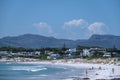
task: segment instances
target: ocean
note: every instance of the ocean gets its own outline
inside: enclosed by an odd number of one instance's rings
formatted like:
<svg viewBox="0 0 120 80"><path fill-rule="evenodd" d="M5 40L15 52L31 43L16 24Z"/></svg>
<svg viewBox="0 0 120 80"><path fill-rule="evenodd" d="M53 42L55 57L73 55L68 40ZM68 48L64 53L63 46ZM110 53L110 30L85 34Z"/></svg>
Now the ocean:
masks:
<svg viewBox="0 0 120 80"><path fill-rule="evenodd" d="M78 76L84 75L85 71L85 68L76 68L65 66L56 65L48 64L35 64L29 63L31 64L22 63L6 62L0 62L0 80L63 80L68 79L73 77Z"/></svg>

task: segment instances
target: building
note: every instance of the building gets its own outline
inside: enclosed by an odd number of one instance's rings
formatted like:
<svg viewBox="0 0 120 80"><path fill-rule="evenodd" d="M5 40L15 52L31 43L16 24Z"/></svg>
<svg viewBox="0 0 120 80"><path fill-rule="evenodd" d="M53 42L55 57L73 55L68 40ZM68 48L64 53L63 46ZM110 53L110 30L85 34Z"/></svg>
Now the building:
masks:
<svg viewBox="0 0 120 80"><path fill-rule="evenodd" d="M47 55L47 59L57 59L61 58L60 54L56 53L52 54L51 53L48 57Z"/></svg>
<svg viewBox="0 0 120 80"><path fill-rule="evenodd" d="M109 52L104 52L103 58L104 57L111 57L111 53Z"/></svg>
<svg viewBox="0 0 120 80"><path fill-rule="evenodd" d="M87 56L91 56L95 53L97 52L100 53L104 53L105 51L105 49L101 48L92 48L88 49L83 49L82 57L83 55L84 57Z"/></svg>
<svg viewBox="0 0 120 80"><path fill-rule="evenodd" d="M74 49L69 49L64 52L66 53L75 53L76 52L76 48L72 48Z"/></svg>
<svg viewBox="0 0 120 80"><path fill-rule="evenodd" d="M90 49L83 49L82 57L83 56L89 56L90 54Z"/></svg>

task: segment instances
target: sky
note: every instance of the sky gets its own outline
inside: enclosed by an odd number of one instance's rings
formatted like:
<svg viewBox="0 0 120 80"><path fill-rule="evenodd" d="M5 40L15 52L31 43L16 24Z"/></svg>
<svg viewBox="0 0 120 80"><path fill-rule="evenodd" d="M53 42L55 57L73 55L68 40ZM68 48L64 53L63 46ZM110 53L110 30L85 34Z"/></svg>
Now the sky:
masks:
<svg viewBox="0 0 120 80"><path fill-rule="evenodd" d="M104 34L108 34L120 36L120 0L0 0L0 38L7 36L16 36L24 34L36 34L40 35L53 37L61 39L70 39L74 40L79 39L88 39L91 35L95 34L99 34L103 35Z"/></svg>

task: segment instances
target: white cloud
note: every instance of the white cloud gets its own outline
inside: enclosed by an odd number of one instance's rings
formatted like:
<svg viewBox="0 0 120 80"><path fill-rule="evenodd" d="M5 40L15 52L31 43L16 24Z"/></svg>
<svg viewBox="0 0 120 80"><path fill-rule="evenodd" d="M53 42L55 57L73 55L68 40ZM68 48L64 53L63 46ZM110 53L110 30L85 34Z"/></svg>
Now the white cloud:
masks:
<svg viewBox="0 0 120 80"><path fill-rule="evenodd" d="M86 23L83 19L77 19L79 20L73 19L75 20L68 21L64 23L64 27L63 28L78 27L81 27L82 28L86 26L87 25L87 21Z"/></svg>
<svg viewBox="0 0 120 80"><path fill-rule="evenodd" d="M71 39L75 40L78 39L82 39L89 38L91 35L96 34L104 34L108 33L109 28L106 26L107 25L101 22L97 22L89 23L82 19L76 19L69 21L65 22L61 28L59 28L59 30L54 29L56 28L51 29L53 28L45 22L34 23L33 25L35 26L37 30L40 35L48 36L52 36L58 38Z"/></svg>
<svg viewBox="0 0 120 80"><path fill-rule="evenodd" d="M100 22L95 22L93 23L88 26L88 30L89 30L91 34L105 34L107 31L107 27L104 23Z"/></svg>
<svg viewBox="0 0 120 80"><path fill-rule="evenodd" d="M83 24L81 23L85 21L83 19L75 20L75 19L64 23L65 26L79 26L81 24Z"/></svg>
<svg viewBox="0 0 120 80"><path fill-rule="evenodd" d="M73 19L75 20L68 21L64 23L63 28L65 35L64 34L65 38L72 39L80 39L81 37L85 37L85 36L81 34L85 34L88 23L82 19L77 19L79 20Z"/></svg>
<svg viewBox="0 0 120 80"><path fill-rule="evenodd" d="M35 23L33 24L36 28L38 30L39 34L47 36L51 36L53 33L53 29L52 31L51 25L50 27L47 23L43 22L38 22L40 23Z"/></svg>
<svg viewBox="0 0 120 80"><path fill-rule="evenodd" d="M107 25L101 22L95 22L88 24L88 22L82 19L78 19L78 20L75 19L70 21L65 22L63 26L64 34L65 38L71 39L75 39L88 38L92 35L95 34L104 34L108 33L108 27L106 26Z"/></svg>

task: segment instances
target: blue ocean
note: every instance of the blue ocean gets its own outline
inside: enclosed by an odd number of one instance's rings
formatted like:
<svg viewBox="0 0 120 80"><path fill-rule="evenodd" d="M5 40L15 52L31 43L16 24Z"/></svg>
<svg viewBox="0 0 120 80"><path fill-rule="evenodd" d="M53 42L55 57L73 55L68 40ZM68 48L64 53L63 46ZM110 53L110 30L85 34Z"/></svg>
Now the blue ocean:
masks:
<svg viewBox="0 0 120 80"><path fill-rule="evenodd" d="M33 63L29 64L19 63L4 62L0 62L0 80L63 80L68 79L73 77L83 75L84 73L85 68L84 70L84 68L76 68L65 66L54 65L46 64L31 64Z"/></svg>

